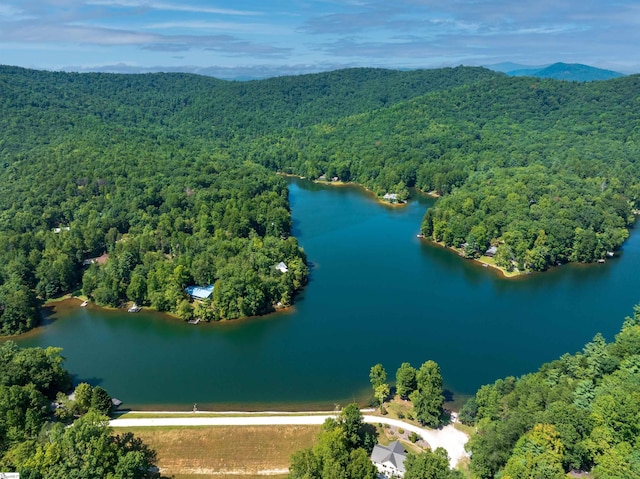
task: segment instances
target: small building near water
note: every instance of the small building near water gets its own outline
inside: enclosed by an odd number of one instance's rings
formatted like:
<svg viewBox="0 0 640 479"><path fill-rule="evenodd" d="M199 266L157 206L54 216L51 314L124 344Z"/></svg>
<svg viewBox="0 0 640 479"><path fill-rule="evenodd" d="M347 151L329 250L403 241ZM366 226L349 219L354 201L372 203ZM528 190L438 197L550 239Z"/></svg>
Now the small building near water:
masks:
<svg viewBox="0 0 640 479"><path fill-rule="evenodd" d="M492 246L486 250L484 254L485 256L490 257L494 257L497 252L497 246Z"/></svg>
<svg viewBox="0 0 640 479"><path fill-rule="evenodd" d="M209 298L213 292L214 288L214 285L200 286L192 285L185 288L185 292L190 295L191 299L199 300L203 300Z"/></svg>
<svg viewBox="0 0 640 479"><path fill-rule="evenodd" d="M276 269L283 273L284 273L288 272L288 268L286 264L283 262L281 262L276 265Z"/></svg>

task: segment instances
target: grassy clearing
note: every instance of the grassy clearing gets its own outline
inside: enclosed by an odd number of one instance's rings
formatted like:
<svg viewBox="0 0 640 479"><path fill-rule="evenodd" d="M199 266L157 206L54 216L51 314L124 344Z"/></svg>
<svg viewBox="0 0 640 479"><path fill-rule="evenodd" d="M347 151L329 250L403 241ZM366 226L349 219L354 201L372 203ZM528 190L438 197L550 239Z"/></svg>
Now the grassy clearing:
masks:
<svg viewBox="0 0 640 479"><path fill-rule="evenodd" d="M163 476L179 479L231 478L235 479L262 478L268 475L270 479L286 476L290 457L297 450L313 445L321 426L215 426L211 427L145 427L116 429L116 433L126 430L132 432L157 452L158 464Z"/></svg>

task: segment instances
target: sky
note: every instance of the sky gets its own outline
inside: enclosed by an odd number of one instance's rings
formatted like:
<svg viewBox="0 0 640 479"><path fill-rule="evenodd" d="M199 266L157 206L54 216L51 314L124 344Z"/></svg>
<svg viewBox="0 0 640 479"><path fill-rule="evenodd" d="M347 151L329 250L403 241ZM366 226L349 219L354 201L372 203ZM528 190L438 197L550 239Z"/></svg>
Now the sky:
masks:
<svg viewBox="0 0 640 479"><path fill-rule="evenodd" d="M306 73L362 66L400 69L433 68L462 65L491 65L504 62L513 62L529 65L544 65L558 62L581 63L626 73L640 73L640 0L241 0L0 0L0 63L47 70L128 72L179 71L207 74L222 78L261 77Z"/></svg>

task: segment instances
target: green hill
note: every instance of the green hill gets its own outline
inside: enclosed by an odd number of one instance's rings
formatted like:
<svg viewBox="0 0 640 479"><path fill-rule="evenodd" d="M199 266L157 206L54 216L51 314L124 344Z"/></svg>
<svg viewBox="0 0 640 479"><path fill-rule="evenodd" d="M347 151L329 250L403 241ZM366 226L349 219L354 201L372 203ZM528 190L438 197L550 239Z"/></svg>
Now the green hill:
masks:
<svg viewBox="0 0 640 479"><path fill-rule="evenodd" d="M445 195L428 213L423 224L423 234L449 246L458 247L464 244L466 256L476 257L491 245L499 245L497 259L505 269L540 270L557 263L595 261L621 245L633 220L631 212L638 198L637 136L640 114L635 106L640 77L633 76L605 82L579 84L526 78L496 77L472 84L431 93L391 107L280 135L264 137L246 149L252 159L270 167L314 178L323 174L364 184L381 196L388 192L402 194L411 186Z"/></svg>
<svg viewBox="0 0 640 479"><path fill-rule="evenodd" d="M247 162L240 149L250 141L276 132L382 108L427 92L476 81L497 75L480 67L406 72L357 68L329 73L242 83L184 74L113 75L46 72L0 66L0 245L0 332L8 334L24 331L37 323L36 296L44 300L78 289L101 305L116 306L127 300L178 314L181 318L226 319L265 313L292 302L295 292L304 285L308 273L303 253L290 233L291 222L285 181L254 162ZM215 284L212 300L202 303L190 303L184 289L188 284ZM105 253L110 256L105 266L82 264ZM290 270L284 275L274 267L283 260Z"/></svg>
<svg viewBox="0 0 640 479"><path fill-rule="evenodd" d="M581 64L568 64L559 62L542 68L521 68L507 71L506 73L511 76L531 76L541 78L548 78L560 80L585 82L592 81L607 80L624 76L623 74L614 71L603 69Z"/></svg>
<svg viewBox="0 0 640 479"><path fill-rule="evenodd" d="M623 244L639 194L640 114L635 103L640 89L638 75L590 84L512 77L481 68L460 68L403 72L365 68L247 82L234 82L187 74L116 75L45 72L0 66L0 260L0 329L6 334L25 330L37 322L36 297L47 299L79 288L98 304L117 305L128 300L178 314L181 318L224 319L264 313L291 302L308 277L304 254L290 234L291 221L285 182L275 174L276 170L314 178L325 176L361 183L381 196L388 192L405 197L412 186L444 196L425 216L423 234L451 246L465 245L464 254L475 258L491 245L498 245L496 261L507 269L537 270L568 261L595 261ZM216 283L211 301L191 304L183 289L188 285ZM83 265L92 257L108 253L107 265ZM290 269L284 275L273 267L282 260Z"/></svg>

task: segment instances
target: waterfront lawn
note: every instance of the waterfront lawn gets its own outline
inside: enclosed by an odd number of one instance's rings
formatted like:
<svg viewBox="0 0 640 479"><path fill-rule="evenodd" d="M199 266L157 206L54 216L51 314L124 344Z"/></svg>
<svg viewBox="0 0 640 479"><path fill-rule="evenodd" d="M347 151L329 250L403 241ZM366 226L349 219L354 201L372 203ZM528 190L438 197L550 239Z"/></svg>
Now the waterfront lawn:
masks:
<svg viewBox="0 0 640 479"><path fill-rule="evenodd" d="M412 404L410 401L401 399L396 395L390 401L386 402L384 406L387 412L387 417L395 419L399 419L416 425L420 424L414 420L414 412Z"/></svg>
<svg viewBox="0 0 640 479"><path fill-rule="evenodd" d="M131 431L157 452L157 462L163 477L173 477L177 479L231 478L236 479L259 477L263 478L267 470L271 478L286 476L291 455L298 450L313 445L321 426L223 426L189 427L152 427L118 428L115 432Z"/></svg>

